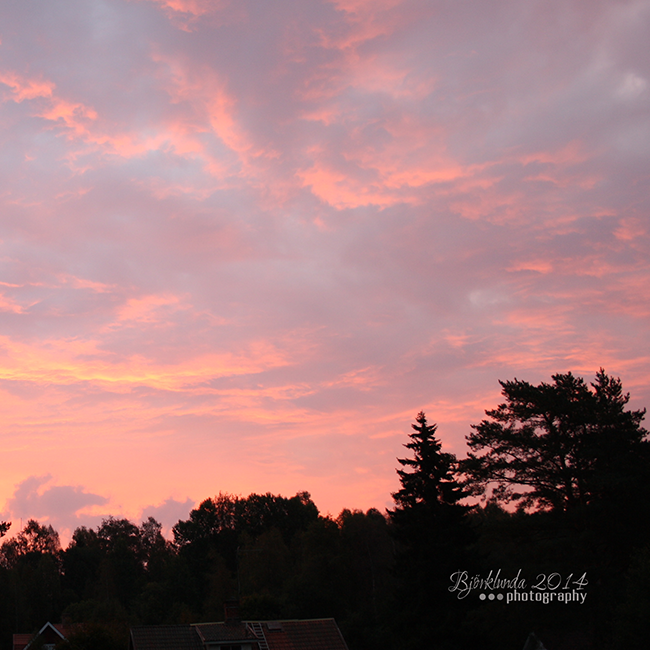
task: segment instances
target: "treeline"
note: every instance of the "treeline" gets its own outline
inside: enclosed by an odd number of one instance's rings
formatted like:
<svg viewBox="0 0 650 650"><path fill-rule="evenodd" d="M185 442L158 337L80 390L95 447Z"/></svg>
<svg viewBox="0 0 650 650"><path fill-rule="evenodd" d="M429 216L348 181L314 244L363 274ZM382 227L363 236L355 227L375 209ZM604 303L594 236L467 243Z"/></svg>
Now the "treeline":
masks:
<svg viewBox="0 0 650 650"><path fill-rule="evenodd" d="M23 531L0 546L0 624L2 648L9 650L12 632L36 631L47 621L76 625L67 645L70 650L125 650L129 625L223 621L223 602L237 598L243 619L335 617L351 649L468 648L520 650L532 631L552 650L647 648L650 637L650 443L642 423L645 411L630 411L620 382L601 371L591 385L570 374L553 376L553 383L534 386L518 380L502 383L504 401L468 434L468 456L461 460L443 450L435 428L421 412L415 419L398 472L400 484L389 512L345 510L336 518L322 516L306 491L289 498L270 494L239 497L223 493L206 500L173 528L173 542L162 537L160 524L151 518L138 526L125 519L108 518L96 529L78 528L66 550L61 548L56 530L29 520Z"/></svg>
<svg viewBox="0 0 650 650"><path fill-rule="evenodd" d="M160 524L151 518L138 526L126 519L107 518L97 529L77 528L66 550L61 549L57 532L51 527L31 520L18 535L2 544L2 566L0 570L0 607L4 649L10 647L12 632L36 631L47 621L82 624L91 647L125 650L129 625L141 624L182 623L223 620L224 601L238 599L243 619L309 618L327 616L350 622L350 635L360 639L350 647L366 647L365 634L376 635L383 624L381 615L391 589L394 546L386 517L376 509L366 512L345 510L335 519L320 515L308 493L300 493L293 497L252 494L245 498L224 494L205 500L173 529L174 541L163 538Z"/></svg>

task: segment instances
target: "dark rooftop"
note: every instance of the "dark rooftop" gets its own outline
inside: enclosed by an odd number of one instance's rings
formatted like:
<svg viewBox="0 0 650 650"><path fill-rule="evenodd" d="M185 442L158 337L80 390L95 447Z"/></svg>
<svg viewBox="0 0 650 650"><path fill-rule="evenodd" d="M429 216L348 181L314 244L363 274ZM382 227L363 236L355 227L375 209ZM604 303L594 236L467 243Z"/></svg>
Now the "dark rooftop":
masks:
<svg viewBox="0 0 650 650"><path fill-rule="evenodd" d="M253 632L241 621L236 623L218 623L198 624L194 625L203 641L208 644L226 641L241 641L250 640L254 641L258 639Z"/></svg>
<svg viewBox="0 0 650 650"><path fill-rule="evenodd" d="M131 628L131 638L130 645L131 649L142 650L203 650L203 645L194 627L189 625L161 625L159 626L138 626Z"/></svg>
<svg viewBox="0 0 650 650"><path fill-rule="evenodd" d="M315 619L311 620L289 620L279 621L280 629L276 629L275 625L262 624L263 631L270 650L347 650L347 646L334 619Z"/></svg>
<svg viewBox="0 0 650 650"><path fill-rule="evenodd" d="M345 642L334 619L320 619L265 621L247 621L228 623L207 623L187 625L138 626L131 629L131 650L206 650L206 646L213 644L265 640L269 650L348 650Z"/></svg>

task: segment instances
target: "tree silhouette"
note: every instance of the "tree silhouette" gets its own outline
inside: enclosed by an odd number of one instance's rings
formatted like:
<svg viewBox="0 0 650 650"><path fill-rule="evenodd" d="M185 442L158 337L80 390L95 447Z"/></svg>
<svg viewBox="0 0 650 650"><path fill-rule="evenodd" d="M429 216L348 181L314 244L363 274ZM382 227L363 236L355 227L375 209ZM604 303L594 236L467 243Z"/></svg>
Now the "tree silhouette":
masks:
<svg viewBox="0 0 650 650"><path fill-rule="evenodd" d="M394 630L394 640L397 645L405 644L409 647L426 647L434 644L440 648L457 647L459 627L465 615L464 607L448 591L451 574L461 568L471 569L467 549L473 538L465 515L470 508L460 503L465 494L456 477L457 461L453 454L443 452L440 441L436 438L437 425L428 423L424 412L419 412L409 435L410 441L404 445L414 456L397 460L403 469L397 470L402 488L392 495L396 506L390 513L392 532L399 545L396 559L397 579Z"/></svg>
<svg viewBox="0 0 650 650"><path fill-rule="evenodd" d="M646 410L628 410L629 394L624 393L620 379L608 376L602 368L591 385L570 373L552 375L552 382L535 385L519 380L500 382L505 401L493 410L486 411L486 417L467 438L470 449L467 459L461 463L469 484L477 493L486 492L495 485L481 525L480 547L492 557L501 557L501 567L520 568L526 574L550 573L584 575L588 580L588 602L570 615L565 608L555 612L547 607L536 614L536 629L544 628L545 638L561 637L569 633L594 641L587 647L613 648L612 615L625 597L622 577L628 570L631 558L650 538L650 443L642 423ZM496 503L514 501L522 506L514 513L499 513ZM629 617L629 623L640 618L631 607L620 618ZM510 628L519 622L510 620Z"/></svg>
<svg viewBox="0 0 650 650"><path fill-rule="evenodd" d="M30 519L22 530L15 537L4 542L0 548L0 556L2 564L8 573L15 625L19 625L24 629L31 629L42 625L42 620L51 620L60 616L61 596L60 572L61 566L61 548L58 534L51 525L40 525L36 520Z"/></svg>
<svg viewBox="0 0 650 650"><path fill-rule="evenodd" d="M454 505L465 496L461 487L454 477L456 458L453 454L441 452L441 442L435 436L437 429L437 424L428 425L425 414L421 411L416 417L417 424L411 424L414 432L409 435L411 441L403 446L413 452L413 458L397 459L401 466L412 470L398 469L397 471L402 488L392 495L397 507L394 513L421 508L429 509Z"/></svg>
<svg viewBox="0 0 650 650"><path fill-rule="evenodd" d="M58 532L50 525L42 525L34 519L29 519L24 529L13 538L3 543L1 548L4 562L10 566L15 564L21 557L34 554L48 554L58 559L61 549Z"/></svg>
<svg viewBox="0 0 650 650"><path fill-rule="evenodd" d="M626 411L629 395L623 393L620 379L611 378L601 369L590 387L580 378L569 373L552 375L553 383L536 386L520 380L500 382L506 401L493 410L485 411L488 418L473 426L474 432L467 437L470 452L462 467L475 491L481 492L491 483L498 485L492 496L501 501L518 500L524 506L561 511L627 495L642 475L647 472L650 449L646 430L640 426L646 410Z"/></svg>

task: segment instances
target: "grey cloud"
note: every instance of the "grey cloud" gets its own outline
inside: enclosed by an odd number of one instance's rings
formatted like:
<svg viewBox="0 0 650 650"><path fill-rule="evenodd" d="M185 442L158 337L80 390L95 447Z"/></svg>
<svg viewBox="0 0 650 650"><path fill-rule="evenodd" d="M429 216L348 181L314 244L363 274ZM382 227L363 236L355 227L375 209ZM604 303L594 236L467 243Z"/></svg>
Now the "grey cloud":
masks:
<svg viewBox="0 0 650 650"><path fill-rule="evenodd" d="M49 475L30 476L17 485L13 495L6 503L6 509L14 519L45 518L56 527L72 528L80 523L79 511L90 506L99 506L106 505L109 500L103 496L87 492L80 486L50 485L53 476Z"/></svg>
<svg viewBox="0 0 650 650"><path fill-rule="evenodd" d="M188 498L184 501L176 500L172 498L168 498L161 504L157 506L150 505L143 508L141 516L143 520L149 517L152 517L162 524L164 533L167 537L171 535L171 528L180 520L188 519L190 510L196 506L196 502Z"/></svg>

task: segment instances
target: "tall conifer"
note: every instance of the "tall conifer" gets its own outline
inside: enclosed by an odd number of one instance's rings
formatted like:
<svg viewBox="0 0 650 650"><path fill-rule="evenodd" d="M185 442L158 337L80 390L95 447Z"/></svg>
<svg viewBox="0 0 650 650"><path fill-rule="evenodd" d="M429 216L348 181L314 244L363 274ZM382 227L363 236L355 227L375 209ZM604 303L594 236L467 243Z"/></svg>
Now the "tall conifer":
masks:
<svg viewBox="0 0 650 650"><path fill-rule="evenodd" d="M424 412L419 412L408 441L404 446L412 452L412 458L397 459L402 468L397 470L402 489L392 494L396 506L390 513L393 534L398 544L397 558L398 602L395 607L397 615L394 629L395 643L403 647L458 647L459 628L465 614L465 604L448 591L451 574L460 569L470 569L467 549L472 537L466 518L468 507L458 503L465 495L455 476L457 460L454 454L442 452L441 441L436 437L437 425L428 423Z"/></svg>

